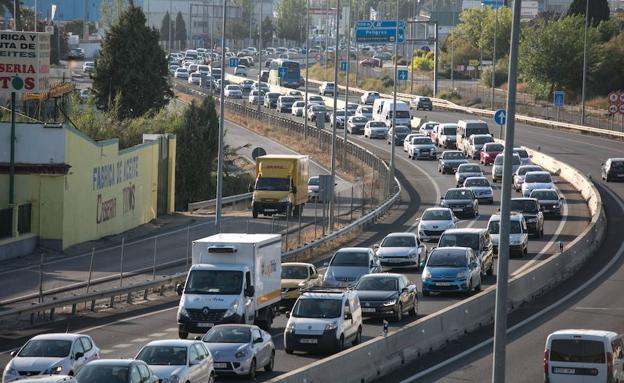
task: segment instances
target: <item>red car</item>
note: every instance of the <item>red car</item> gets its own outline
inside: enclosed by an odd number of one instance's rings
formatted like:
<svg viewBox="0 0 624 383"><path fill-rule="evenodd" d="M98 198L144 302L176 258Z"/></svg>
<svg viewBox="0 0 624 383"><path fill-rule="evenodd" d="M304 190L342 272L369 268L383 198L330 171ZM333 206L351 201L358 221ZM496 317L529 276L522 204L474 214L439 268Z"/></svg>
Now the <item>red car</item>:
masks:
<svg viewBox="0 0 624 383"><path fill-rule="evenodd" d="M382 62L380 59L374 58L369 58L362 60L359 64L364 67L382 67Z"/></svg>
<svg viewBox="0 0 624 383"><path fill-rule="evenodd" d="M504 145L499 143L486 143L483 147L482 151L480 153L480 163L484 165L490 165L494 163L496 156L504 151Z"/></svg>

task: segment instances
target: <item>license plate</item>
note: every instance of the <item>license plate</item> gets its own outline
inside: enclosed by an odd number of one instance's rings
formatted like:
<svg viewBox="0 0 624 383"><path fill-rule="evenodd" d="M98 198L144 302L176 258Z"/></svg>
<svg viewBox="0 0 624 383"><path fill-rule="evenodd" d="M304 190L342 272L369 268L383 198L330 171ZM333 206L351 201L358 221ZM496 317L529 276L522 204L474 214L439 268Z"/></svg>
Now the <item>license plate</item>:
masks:
<svg viewBox="0 0 624 383"><path fill-rule="evenodd" d="M227 363L214 363L214 368L227 368Z"/></svg>
<svg viewBox="0 0 624 383"><path fill-rule="evenodd" d="M553 368L553 372L555 373L562 374L571 374L571 375L575 374L575 369L573 368Z"/></svg>
<svg viewBox="0 0 624 383"><path fill-rule="evenodd" d="M317 339L313 339L303 338L304 339L300 339L300 343L309 344L317 344L318 342L318 340Z"/></svg>
<svg viewBox="0 0 624 383"><path fill-rule="evenodd" d="M624 177L624 174L618 174L617 177Z"/></svg>
<svg viewBox="0 0 624 383"><path fill-rule="evenodd" d="M376 309L374 308L362 308L362 312L369 313L376 312Z"/></svg>
<svg viewBox="0 0 624 383"><path fill-rule="evenodd" d="M278 210L276 209L264 209L265 212L275 212Z"/></svg>
<svg viewBox="0 0 624 383"><path fill-rule="evenodd" d="M206 328L210 327L214 327L214 323L199 323L198 322L197 327Z"/></svg>
<svg viewBox="0 0 624 383"><path fill-rule="evenodd" d="M446 282L440 282L436 283L436 286L450 286L453 284Z"/></svg>
<svg viewBox="0 0 624 383"><path fill-rule="evenodd" d="M464 210L461 208L454 208L451 210L458 212L460 212Z"/></svg>

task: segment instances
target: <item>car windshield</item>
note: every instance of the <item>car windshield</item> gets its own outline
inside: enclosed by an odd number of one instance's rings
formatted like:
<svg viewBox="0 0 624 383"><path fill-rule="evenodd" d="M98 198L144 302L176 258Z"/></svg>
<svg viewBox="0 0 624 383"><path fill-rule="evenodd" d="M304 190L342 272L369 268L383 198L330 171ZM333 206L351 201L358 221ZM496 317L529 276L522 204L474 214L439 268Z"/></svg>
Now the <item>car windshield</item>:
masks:
<svg viewBox="0 0 624 383"><path fill-rule="evenodd" d="M301 265L283 265L282 268L281 279L306 279L308 276L307 266Z"/></svg>
<svg viewBox="0 0 624 383"><path fill-rule="evenodd" d="M624 169L624 161L612 161L611 164L610 168L614 170L621 171L623 171Z"/></svg>
<svg viewBox="0 0 624 383"><path fill-rule="evenodd" d="M433 143L429 137L416 137L412 139L412 144L417 145L432 145Z"/></svg>
<svg viewBox="0 0 624 383"><path fill-rule="evenodd" d="M536 191L532 191L530 196L531 198L535 198L539 200L558 200L559 198L557 192L549 190L540 190Z"/></svg>
<svg viewBox="0 0 624 383"><path fill-rule="evenodd" d="M396 118L410 118L410 116L409 111L404 111L399 110L397 113ZM392 118L392 111L389 111L388 116L388 118Z"/></svg>
<svg viewBox="0 0 624 383"><path fill-rule="evenodd" d="M511 199L510 209L513 210L525 213L537 213L538 211L538 204L533 200L519 200Z"/></svg>
<svg viewBox="0 0 624 383"><path fill-rule="evenodd" d="M77 373L76 378L78 382L101 383L125 383L129 382L128 376L129 374L129 367L125 366L97 365L86 365Z"/></svg>
<svg viewBox="0 0 624 383"><path fill-rule="evenodd" d="M480 173L481 171L480 167L478 165L466 164L467 165L461 164L457 171L459 173Z"/></svg>
<svg viewBox="0 0 624 383"><path fill-rule="evenodd" d="M464 184L465 187L488 187L490 186L489 181L485 178L470 178L466 180Z"/></svg>
<svg viewBox="0 0 624 383"><path fill-rule="evenodd" d="M292 97L288 96L287 97L283 96L282 95L281 100L282 103L287 102L291 102L291 103L295 101L296 100Z"/></svg>
<svg viewBox="0 0 624 383"><path fill-rule="evenodd" d="M427 262L427 267L465 267L467 264L467 258L464 252L458 252L436 251L434 250L430 255Z"/></svg>
<svg viewBox="0 0 624 383"><path fill-rule="evenodd" d="M352 117L351 121L355 123L366 123L367 121L367 119L363 117Z"/></svg>
<svg viewBox="0 0 624 383"><path fill-rule="evenodd" d="M321 178L315 177L311 177L308 182L308 185L312 185L314 186L319 185L320 179Z"/></svg>
<svg viewBox="0 0 624 383"><path fill-rule="evenodd" d="M457 126L444 126L442 129L442 134L446 135L450 135L452 136L456 135Z"/></svg>
<svg viewBox="0 0 624 383"><path fill-rule="evenodd" d="M309 96L309 101L318 101L323 102L323 98L320 96L311 96L310 98Z"/></svg>
<svg viewBox="0 0 624 383"><path fill-rule="evenodd" d="M497 165L503 165L504 160L504 156L502 155L498 155L495 160L494 164ZM515 155L511 158L513 158L512 165L520 165L520 157L516 155Z"/></svg>
<svg viewBox="0 0 624 383"><path fill-rule="evenodd" d="M187 294L205 294L228 295L233 295L241 293L243 276L242 271L216 270L192 270L189 275L184 292Z"/></svg>
<svg viewBox="0 0 624 383"><path fill-rule="evenodd" d="M251 339L251 333L250 328L246 327L224 326L215 326L203 337L202 341L209 343L249 343Z"/></svg>
<svg viewBox="0 0 624 383"><path fill-rule="evenodd" d="M528 183L551 183L552 181L550 174L544 173L527 173L525 177L525 182Z"/></svg>
<svg viewBox="0 0 624 383"><path fill-rule="evenodd" d="M485 151L488 152L501 152L504 150L504 146L500 144L491 143L491 144L485 146Z"/></svg>
<svg viewBox="0 0 624 383"><path fill-rule="evenodd" d="M414 236L387 236L382 242L380 246L383 247L416 247L416 242Z"/></svg>
<svg viewBox="0 0 624 383"><path fill-rule="evenodd" d="M397 126L396 129L396 134L409 134L411 130L409 128L401 126Z"/></svg>
<svg viewBox="0 0 624 383"><path fill-rule="evenodd" d="M367 267L369 263L369 256L368 252L356 251L338 251L334 256L331 262L331 266L346 266Z"/></svg>
<svg viewBox="0 0 624 383"><path fill-rule="evenodd" d="M537 166L527 166L525 167L521 167L517 170L517 174L521 176L524 176L527 172L534 171L541 171L541 168Z"/></svg>
<svg viewBox="0 0 624 383"><path fill-rule="evenodd" d="M227 88L229 90L236 90L240 91L240 87L235 85L228 85Z"/></svg>
<svg viewBox="0 0 624 383"><path fill-rule="evenodd" d="M325 111L325 107L318 105L313 105L312 107L312 111L315 112L323 112Z"/></svg>
<svg viewBox="0 0 624 383"><path fill-rule="evenodd" d="M383 277L375 276L373 277L365 277L360 279L355 288L355 290L366 291L398 291L398 282L397 278L391 277Z"/></svg>
<svg viewBox="0 0 624 383"><path fill-rule="evenodd" d="M68 356L71 349L72 342L67 340L60 340L47 339L43 340L31 340L19 351L18 356L21 357L48 357L59 358Z"/></svg>
<svg viewBox="0 0 624 383"><path fill-rule="evenodd" d="M294 103L293 106L294 107L302 107L306 104L302 101L298 101Z"/></svg>
<svg viewBox="0 0 624 383"><path fill-rule="evenodd" d="M421 221L448 221L452 220L452 215L450 211L448 210L437 209L433 210L426 210L423 215L421 219Z"/></svg>
<svg viewBox="0 0 624 383"><path fill-rule="evenodd" d="M269 93L267 94L268 98L272 100L273 99L277 100L280 96L280 94L278 93Z"/></svg>
<svg viewBox="0 0 624 383"><path fill-rule="evenodd" d="M473 194L470 190L454 189L447 191L447 192L444 198L444 199L449 200L468 200L472 199Z"/></svg>
<svg viewBox="0 0 624 383"><path fill-rule="evenodd" d="M256 181L255 190L276 191L290 191L290 182L288 178L284 178L259 177Z"/></svg>
<svg viewBox="0 0 624 383"><path fill-rule="evenodd" d="M362 107L360 110L361 113L372 113L372 108L370 107Z"/></svg>
<svg viewBox="0 0 624 383"><path fill-rule="evenodd" d="M376 121L371 121L369 126L375 128L381 128L379 127L385 128L387 127L385 123L384 122Z"/></svg>
<svg viewBox="0 0 624 383"><path fill-rule="evenodd" d="M479 250L479 235L475 233L454 233L450 234L444 233L441 238L439 242L439 247L469 247L475 250Z"/></svg>
<svg viewBox="0 0 624 383"><path fill-rule="evenodd" d="M297 300L291 314L293 317L314 318L337 318L341 316L341 311L342 301L338 299L310 299L306 298Z"/></svg>
<svg viewBox="0 0 624 383"><path fill-rule="evenodd" d="M493 142L493 138L488 136L489 137L478 136L476 137L474 137L474 144L482 144L486 143Z"/></svg>
<svg viewBox="0 0 624 383"><path fill-rule="evenodd" d="M444 152L442 155L442 159L448 160L449 159L465 159L465 157L463 153L459 152Z"/></svg>
<svg viewBox="0 0 624 383"><path fill-rule="evenodd" d="M529 154L526 150L522 149L514 149L513 151L514 153L519 155L519 157L524 159L529 158Z"/></svg>
<svg viewBox="0 0 624 383"><path fill-rule="evenodd" d="M184 346L148 346L143 348L136 359L144 361L149 365L186 365L187 361L187 348Z"/></svg>
<svg viewBox="0 0 624 383"><path fill-rule="evenodd" d="M500 221L490 221L488 225L488 230L490 234L499 234L500 232ZM511 220L510 223L510 234L521 234L521 226L519 221L515 220Z"/></svg>

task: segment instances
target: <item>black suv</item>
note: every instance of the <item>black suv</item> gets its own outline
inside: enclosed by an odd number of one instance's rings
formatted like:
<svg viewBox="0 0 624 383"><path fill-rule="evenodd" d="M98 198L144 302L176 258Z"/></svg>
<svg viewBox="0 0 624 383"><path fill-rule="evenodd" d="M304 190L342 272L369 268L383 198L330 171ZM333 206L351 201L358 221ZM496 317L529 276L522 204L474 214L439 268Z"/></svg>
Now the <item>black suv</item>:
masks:
<svg viewBox="0 0 624 383"><path fill-rule="evenodd" d="M533 198L512 198L510 207L511 211L515 211L520 213L524 216L529 232L538 238L543 237L544 231L544 217L537 199Z"/></svg>

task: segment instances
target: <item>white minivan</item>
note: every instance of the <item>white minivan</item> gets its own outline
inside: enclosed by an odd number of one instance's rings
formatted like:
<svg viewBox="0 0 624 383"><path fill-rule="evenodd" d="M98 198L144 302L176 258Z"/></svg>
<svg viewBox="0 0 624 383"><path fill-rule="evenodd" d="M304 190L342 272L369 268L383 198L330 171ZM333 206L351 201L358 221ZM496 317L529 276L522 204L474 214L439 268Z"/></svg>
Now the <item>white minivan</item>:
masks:
<svg viewBox="0 0 624 383"><path fill-rule="evenodd" d="M570 330L560 330L550 334L547 338L544 353L544 381L548 383L569 383L620 382L624 381L623 365L624 360L622 335L610 331L569 329Z"/></svg>

